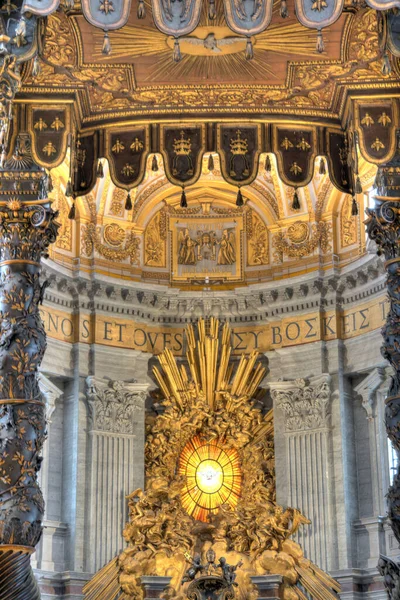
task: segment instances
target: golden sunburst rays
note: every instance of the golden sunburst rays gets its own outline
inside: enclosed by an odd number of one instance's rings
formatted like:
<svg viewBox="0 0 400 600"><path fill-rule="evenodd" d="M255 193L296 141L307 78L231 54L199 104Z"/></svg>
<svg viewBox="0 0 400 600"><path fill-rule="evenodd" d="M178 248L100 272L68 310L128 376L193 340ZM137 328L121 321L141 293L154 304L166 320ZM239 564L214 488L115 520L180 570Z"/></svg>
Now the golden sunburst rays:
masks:
<svg viewBox="0 0 400 600"><path fill-rule="evenodd" d="M172 61L172 54L169 49L166 42L167 37L154 28L145 26L135 26L127 25L118 31L109 33L112 47L112 53L109 58L115 61L122 61L133 58L144 56L151 56L165 52L169 53ZM102 52L103 38L96 30L95 34L93 56L97 60L105 58Z"/></svg>
<svg viewBox="0 0 400 600"><path fill-rule="evenodd" d="M146 26L136 26L128 25L118 31L109 33L113 52L107 61L120 62L131 62L144 57L157 57L157 61L150 62L144 77L145 82L201 80L205 82L218 80L235 81L263 81L267 79L282 80L282 73L277 73L270 61L266 60L269 53L284 55L290 58L315 57L315 32L304 27L298 22L275 24L254 38L255 55L253 60L247 61L244 56L245 38L243 38L243 47L237 52L228 53L230 44L221 46L222 52L218 48L218 41L224 42L241 38L230 32L223 26L213 21L182 40L188 40L187 46L193 54L182 51L182 60L176 64L172 58L173 50L169 38L154 28ZM210 55L197 55L198 48L204 49L201 44L209 35L215 35L216 49L210 51ZM93 57L96 61L105 60L102 51L103 39L100 33L95 33Z"/></svg>
<svg viewBox="0 0 400 600"><path fill-rule="evenodd" d="M206 443L197 435L187 443L181 454L179 463L178 472L185 480L185 485L182 491L181 499L183 508L196 520L208 522L210 513L215 513L221 505L228 504L233 510L237 505L240 496L242 479L239 456L236 448L225 448L216 440Z"/></svg>
<svg viewBox="0 0 400 600"><path fill-rule="evenodd" d="M162 371L155 367L153 371L162 392L167 399L173 398L176 404L183 408L194 394L198 397L203 396L211 410L215 410L216 404L222 393L229 393L231 396L253 398L265 374L265 369L259 361L256 365L259 354L256 350L247 355L242 355L234 375L233 374L234 363L229 363L232 349L231 340L231 330L228 324L224 324L220 333L220 325L218 319L210 318L208 332L204 320L199 320L197 327L197 340L192 324L186 328L186 337L188 349L186 354L190 373L190 380L184 364L178 367L175 357L168 348L158 356L159 361ZM229 400L226 407L228 413L230 408Z"/></svg>

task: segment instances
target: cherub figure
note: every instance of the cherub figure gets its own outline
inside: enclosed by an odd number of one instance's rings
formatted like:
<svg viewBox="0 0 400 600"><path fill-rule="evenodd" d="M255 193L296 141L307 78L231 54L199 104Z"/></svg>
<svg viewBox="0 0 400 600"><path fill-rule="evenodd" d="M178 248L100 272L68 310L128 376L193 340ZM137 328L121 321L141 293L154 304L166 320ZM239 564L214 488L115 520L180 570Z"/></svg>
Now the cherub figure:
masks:
<svg viewBox="0 0 400 600"><path fill-rule="evenodd" d="M203 571L205 567L201 563L201 559L200 555L195 555L193 559L190 559L191 565L187 570L181 582L183 584L190 581L194 580L196 576L199 572Z"/></svg>
<svg viewBox="0 0 400 600"><path fill-rule="evenodd" d="M235 582L236 576L236 570L242 566L243 562L241 561L234 565L229 565L227 562L225 557L221 557L219 560L219 565L216 565L222 570L222 574L224 579L229 585L237 586L239 585Z"/></svg>

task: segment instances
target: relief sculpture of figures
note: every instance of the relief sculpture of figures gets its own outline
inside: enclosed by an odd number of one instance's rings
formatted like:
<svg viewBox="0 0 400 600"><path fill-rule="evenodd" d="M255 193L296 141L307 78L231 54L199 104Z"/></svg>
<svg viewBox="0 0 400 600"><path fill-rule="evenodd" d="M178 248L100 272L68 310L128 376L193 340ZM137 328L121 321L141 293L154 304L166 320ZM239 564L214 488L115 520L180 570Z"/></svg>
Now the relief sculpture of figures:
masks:
<svg viewBox="0 0 400 600"><path fill-rule="evenodd" d="M223 232L220 244L217 262L218 265L231 265L235 263L236 259L236 251L235 247L236 245L235 240L235 236L233 232L226 229Z"/></svg>
<svg viewBox="0 0 400 600"><path fill-rule="evenodd" d="M178 238L179 242L179 246L178 263L186 265L192 265L196 264L196 259L195 250L197 242L190 237L189 229L185 228L184 232L180 231Z"/></svg>

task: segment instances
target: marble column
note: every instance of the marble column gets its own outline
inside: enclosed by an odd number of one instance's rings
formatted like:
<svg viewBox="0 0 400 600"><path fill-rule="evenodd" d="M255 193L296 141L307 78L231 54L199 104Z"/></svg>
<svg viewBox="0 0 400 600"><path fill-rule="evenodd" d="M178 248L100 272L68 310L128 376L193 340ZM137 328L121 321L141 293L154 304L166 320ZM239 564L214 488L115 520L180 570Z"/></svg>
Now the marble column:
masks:
<svg viewBox="0 0 400 600"><path fill-rule="evenodd" d="M307 557L314 561L323 569L328 569L330 538L331 506L329 450L330 440L330 406L331 402L330 377L327 373L307 379L272 382L269 385L276 415L275 441L277 453L285 457L285 464L276 464L281 474L286 473L285 490L284 494L288 505L297 508L311 520L311 524L303 526L294 537L301 545ZM283 420L283 437L279 426ZM280 447L284 443L284 448Z"/></svg>
<svg viewBox="0 0 400 600"><path fill-rule="evenodd" d="M0 572L0 599L7 600L37 600L40 596L30 565L30 556L41 537L44 503L37 477L41 462L41 452L46 435L45 404L39 385L38 372L46 347L46 334L38 311L45 287L39 280L41 258L47 255L47 248L56 238L58 226L55 221L56 214L47 199L46 174L32 161L29 136L20 134L13 155L0 170L0 315L1 322L0 351Z"/></svg>
<svg viewBox="0 0 400 600"><path fill-rule="evenodd" d="M89 412L88 439L88 511L87 536L89 547L86 570L94 573L121 551L124 545L122 531L128 518L126 496L138 488L144 486L144 468L145 402L149 385L145 383L128 383L120 381L108 381L92 377L87 377L87 400Z"/></svg>
<svg viewBox="0 0 400 600"><path fill-rule="evenodd" d="M379 168L376 181L378 186L375 198L375 207L367 210L367 218L366 223L368 236L376 242L378 255L384 255L387 275L387 288L390 307L387 314L386 323L382 329L383 340L382 353L392 366L394 371L385 405L385 417L387 433L396 450L400 452L400 242L400 132L397 132L397 150L396 155L390 163ZM379 561L378 568L383 576L389 595L396 600L400 598L400 565L387 557L381 556ZM400 471L399 469L388 492L388 514L391 521L391 526L396 539L400 544Z"/></svg>

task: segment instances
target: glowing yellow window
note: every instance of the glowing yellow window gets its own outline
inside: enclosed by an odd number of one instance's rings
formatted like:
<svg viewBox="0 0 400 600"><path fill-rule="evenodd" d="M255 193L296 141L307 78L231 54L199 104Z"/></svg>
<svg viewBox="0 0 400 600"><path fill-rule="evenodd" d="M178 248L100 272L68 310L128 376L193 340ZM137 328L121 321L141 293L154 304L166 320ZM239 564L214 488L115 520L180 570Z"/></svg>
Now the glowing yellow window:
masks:
<svg viewBox="0 0 400 600"><path fill-rule="evenodd" d="M215 512L221 504L228 504L232 509L236 506L240 495L241 485L241 473L239 457L237 451L233 448L226 448L217 440L207 443L197 437L187 443L181 454L179 466L179 474L185 477L185 486L182 492L182 504L186 511L196 519L206 522L210 513Z"/></svg>

